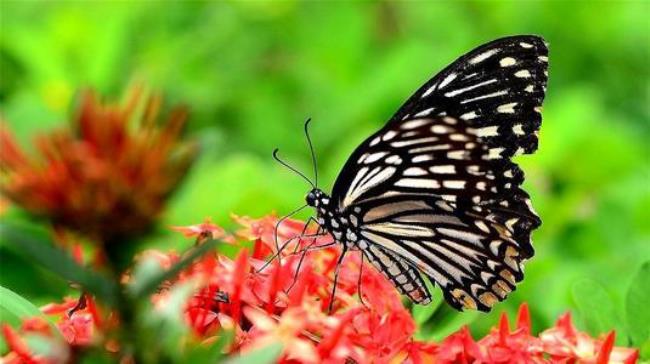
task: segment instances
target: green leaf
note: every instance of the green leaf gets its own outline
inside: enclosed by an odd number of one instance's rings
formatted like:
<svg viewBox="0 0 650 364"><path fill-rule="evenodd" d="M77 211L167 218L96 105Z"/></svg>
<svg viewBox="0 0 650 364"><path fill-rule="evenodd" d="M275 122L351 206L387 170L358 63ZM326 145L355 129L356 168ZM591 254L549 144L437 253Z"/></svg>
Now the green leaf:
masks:
<svg viewBox="0 0 650 364"><path fill-rule="evenodd" d="M168 269L163 271L157 269L150 263L143 264L141 268L137 269L134 281L129 287L129 293L135 298L145 297L154 292L163 282L176 276L183 269L190 264L196 259L215 247L218 241L216 240L209 240L201 244L188 250L180 261Z"/></svg>
<svg viewBox="0 0 650 364"><path fill-rule="evenodd" d="M275 363L277 358L279 357L283 350L283 346L278 343L267 346L226 361L227 364L248 364L253 363L258 364Z"/></svg>
<svg viewBox="0 0 650 364"><path fill-rule="evenodd" d="M103 302L112 306L116 301L116 284L98 273L82 267L66 252L54 246L47 232L42 229L33 226L3 221L0 225L0 235L4 243L39 264L67 280L78 283L87 291L94 294Z"/></svg>
<svg viewBox="0 0 650 364"><path fill-rule="evenodd" d="M616 327L618 320L614 304L611 298L603 286L599 283L590 279L584 279L575 283L573 287L573 295L574 301L587 327L587 329L591 334L596 335L610 331Z"/></svg>
<svg viewBox="0 0 650 364"><path fill-rule="evenodd" d="M25 318L41 316L41 317L45 317L38 308L26 299L14 292L4 287L0 286L0 309L2 310L0 313L0 318L2 322L7 322L13 324L18 324Z"/></svg>
<svg viewBox="0 0 650 364"><path fill-rule="evenodd" d="M61 335L58 329L50 319L39 310L36 306L26 299L7 288L0 286L0 322L5 322L17 326L26 318L39 317L43 318L49 325L55 335Z"/></svg>
<svg viewBox="0 0 650 364"><path fill-rule="evenodd" d="M633 344L639 347L646 346L650 346L650 261L644 263L634 277L626 295L625 310L627 325Z"/></svg>
<svg viewBox="0 0 650 364"><path fill-rule="evenodd" d="M224 355L224 348L233 341L235 334L233 330L222 330L219 337L216 342L208 346L202 343L193 347L187 355L183 358L183 362L194 363L214 363L219 362Z"/></svg>

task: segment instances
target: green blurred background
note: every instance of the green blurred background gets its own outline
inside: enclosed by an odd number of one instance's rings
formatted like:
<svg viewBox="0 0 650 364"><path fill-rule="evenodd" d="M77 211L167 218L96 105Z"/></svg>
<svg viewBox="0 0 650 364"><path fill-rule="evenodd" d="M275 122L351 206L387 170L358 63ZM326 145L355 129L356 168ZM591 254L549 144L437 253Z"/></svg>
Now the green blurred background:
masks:
<svg viewBox="0 0 650 364"><path fill-rule="evenodd" d="M135 2L1 2L0 99L2 114L26 147L35 134L60 126L69 118L79 90L88 86L111 98L119 98L127 87L138 81L163 92L169 104L186 103L192 110L188 134L201 141L203 154L164 215L159 235L150 239L156 246L182 248L176 235L165 233L164 226L198 223L208 216L229 227L231 213L258 216L276 211L281 215L302 204L308 185L270 159L273 148L280 147L283 156L310 172L309 154L302 133L303 120L312 116L312 135L316 145L323 187L329 189L344 161L357 144L381 125L423 82L461 54L482 43L505 35L529 33L543 35L550 44L550 78L538 153L518 159L527 175L526 187L544 223L534 235L537 256L526 266L527 276L516 292L489 315L481 315L471 324L474 334L484 333L503 309L513 312L522 301L530 302L535 331L547 327L564 311L576 308L574 288L599 286L613 303L612 321L623 331L623 300L632 277L643 261L650 259L649 78L649 2L368 2L349 4L338 2L187 2L147 1ZM57 299L69 290L67 284L21 259L6 247L0 247L2 270L0 283L39 304ZM455 320L455 327L478 316L464 314Z"/></svg>

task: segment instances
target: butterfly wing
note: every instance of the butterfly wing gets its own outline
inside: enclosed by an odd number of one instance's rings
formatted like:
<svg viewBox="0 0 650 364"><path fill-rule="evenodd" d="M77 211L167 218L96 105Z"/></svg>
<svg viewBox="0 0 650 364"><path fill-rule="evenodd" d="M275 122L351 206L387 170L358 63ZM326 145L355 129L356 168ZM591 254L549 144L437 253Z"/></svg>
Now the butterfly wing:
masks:
<svg viewBox="0 0 650 364"><path fill-rule="evenodd" d="M364 251L373 251L380 248L402 259L408 265L427 275L430 279L440 285L448 302L457 309L468 308L489 311L494 304L504 299L515 287L516 283L523 279L524 245L529 243L515 241L513 230L492 217L490 211L461 211L452 207L450 203L434 197L417 194L401 194L365 201L355 205L361 220L359 235L368 246ZM402 282L390 277L393 284ZM375 264L380 271L384 268Z"/></svg>
<svg viewBox="0 0 650 364"><path fill-rule="evenodd" d="M350 186L357 175L358 160L371 148L395 139L403 125L414 119L439 117L447 115L461 120L468 126L477 128L483 144L493 148L504 159L516 154L535 152L537 145L537 133L541 124L541 106L545 94L547 81L548 51L542 38L535 36L514 36L497 40L481 46L461 57L431 79L414 94L398 111L383 128L365 141L355 150L343 168L333 187L333 195L341 197L346 196ZM408 138L414 133L404 132L399 137Z"/></svg>
<svg viewBox="0 0 650 364"><path fill-rule="evenodd" d="M427 304L431 302L431 296L418 270L397 254L385 248L378 244L371 244L368 248L363 250L362 252L375 268L385 276L398 290L402 294L408 296L411 301L420 304Z"/></svg>
<svg viewBox="0 0 650 364"><path fill-rule="evenodd" d="M466 307L486 310L506 296L523 277L521 261L534 255L529 233L541 223L531 206L527 193L520 188L524 174L509 158L516 153L532 153L537 147L537 134L541 121L540 109L546 86L547 49L541 37L522 36L501 39L480 47L460 58L418 90L385 126L359 146L345 165L334 186L332 196L342 210L353 210L363 214L361 229L368 244L380 246L405 260L410 265L425 273L442 287L447 300L456 308Z"/></svg>

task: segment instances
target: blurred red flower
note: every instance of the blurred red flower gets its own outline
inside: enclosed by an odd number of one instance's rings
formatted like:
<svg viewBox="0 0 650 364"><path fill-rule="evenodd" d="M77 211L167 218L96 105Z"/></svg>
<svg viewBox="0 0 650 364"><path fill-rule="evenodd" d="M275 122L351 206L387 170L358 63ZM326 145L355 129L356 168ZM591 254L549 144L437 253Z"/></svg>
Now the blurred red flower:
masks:
<svg viewBox="0 0 650 364"><path fill-rule="evenodd" d="M34 144L40 153L39 158L30 157L18 146L6 124L0 122L0 164L1 190L9 199L34 214L46 217L56 226L83 233L99 241L117 241L125 237L132 237L147 230L160 212L164 202L185 174L196 154L196 146L179 141L180 133L185 123L186 113L181 107L173 110L165 123L159 123L161 100L158 96L143 97L141 89L134 89L125 105L104 104L91 92L83 93L77 114L68 127L37 138Z"/></svg>

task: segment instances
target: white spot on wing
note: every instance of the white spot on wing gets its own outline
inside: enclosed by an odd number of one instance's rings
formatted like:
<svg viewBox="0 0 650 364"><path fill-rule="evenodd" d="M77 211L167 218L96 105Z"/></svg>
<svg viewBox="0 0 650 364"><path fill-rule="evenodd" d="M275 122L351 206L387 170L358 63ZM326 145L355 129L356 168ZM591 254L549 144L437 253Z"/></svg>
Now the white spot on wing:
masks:
<svg viewBox="0 0 650 364"><path fill-rule="evenodd" d="M461 189L465 187L465 183L467 182L460 180L447 180L443 181L443 186L447 188L454 189Z"/></svg>
<svg viewBox="0 0 650 364"><path fill-rule="evenodd" d="M498 106L496 111L499 113L515 113L514 108L517 104L516 102L514 103L509 103Z"/></svg>
<svg viewBox="0 0 650 364"><path fill-rule="evenodd" d="M441 144L439 145L430 146L426 147L423 147L411 149L409 151L410 154L415 154L432 151L441 150L446 150L451 148L451 144Z"/></svg>
<svg viewBox="0 0 650 364"><path fill-rule="evenodd" d="M403 173L404 176L420 176L427 175L428 173L426 170L418 167L409 167L411 168L407 168Z"/></svg>
<svg viewBox="0 0 650 364"><path fill-rule="evenodd" d="M499 96L505 95L509 92L506 90L501 90L496 92L489 94L479 96L469 99L462 100L460 103L463 104L488 98L498 97Z"/></svg>
<svg viewBox="0 0 650 364"><path fill-rule="evenodd" d="M427 97L430 94L436 89L437 85L438 84L435 84L428 89L422 94L421 98Z"/></svg>
<svg viewBox="0 0 650 364"><path fill-rule="evenodd" d="M450 159L454 159L459 160L467 159L469 154L467 151L463 150L455 150L457 151L452 151L447 153L447 157Z"/></svg>
<svg viewBox="0 0 650 364"><path fill-rule="evenodd" d="M495 49L491 49L487 51L476 56L469 61L472 64L476 64L481 62L489 58L495 54L500 50L496 48Z"/></svg>
<svg viewBox="0 0 650 364"><path fill-rule="evenodd" d="M498 126L488 126L490 127L485 127L476 129L477 135L477 136L482 137L496 136L499 135L498 132Z"/></svg>
<svg viewBox="0 0 650 364"><path fill-rule="evenodd" d="M475 111L472 111L461 115L460 118L464 120L468 120L473 119L479 116L477 114Z"/></svg>
<svg viewBox="0 0 650 364"><path fill-rule="evenodd" d="M504 148L490 148L488 154L484 159L492 160L490 159L497 159L501 158L501 152L504 151Z"/></svg>
<svg viewBox="0 0 650 364"><path fill-rule="evenodd" d="M385 133L382 137L382 140L387 141L392 139L399 133L393 130L389 130L389 131Z"/></svg>
<svg viewBox="0 0 650 364"><path fill-rule="evenodd" d="M397 169L393 167L377 167L372 172L365 174L365 176L358 184L358 186L353 182L344 199L343 203L344 207L349 205L361 195L373 187L381 183L392 176ZM355 182L359 177L361 171L355 178ZM364 168L367 172L367 167L365 167Z"/></svg>
<svg viewBox="0 0 650 364"><path fill-rule="evenodd" d="M433 158L433 156L432 155L428 155L424 154L426 155L419 155L412 158L412 162L415 163L423 162L432 160Z"/></svg>
<svg viewBox="0 0 650 364"><path fill-rule="evenodd" d="M391 143L391 146L398 148L411 145L418 144L430 143L435 142L439 140L437 137L426 137L428 138L423 138L406 140L396 141Z"/></svg>
<svg viewBox="0 0 650 364"><path fill-rule="evenodd" d="M531 76L530 72L527 70L520 70L514 73L515 77L522 78L530 78Z"/></svg>
<svg viewBox="0 0 650 364"><path fill-rule="evenodd" d="M453 128L443 125L434 125L431 127L431 131L436 134L446 134L454 130Z"/></svg>
<svg viewBox="0 0 650 364"><path fill-rule="evenodd" d="M429 179L405 178L401 179L395 183L396 186L414 188L422 188L435 189L440 188L440 184L435 180Z"/></svg>
<svg viewBox="0 0 650 364"><path fill-rule="evenodd" d="M521 42L519 43L522 48L524 48L528 49L533 47L533 45L525 42Z"/></svg>
<svg viewBox="0 0 650 364"><path fill-rule="evenodd" d="M439 166L434 166L429 168L433 173L440 174L455 174L456 170L454 165L443 165Z"/></svg>
<svg viewBox="0 0 650 364"><path fill-rule="evenodd" d="M455 73L451 73L443 79L441 83L439 84L438 88L441 89L448 85L448 84L454 80L457 76Z"/></svg>
<svg viewBox="0 0 650 364"><path fill-rule="evenodd" d="M427 119L415 119L406 122L401 125L400 128L405 130L414 129L427 124L431 122L433 120Z"/></svg>
<svg viewBox="0 0 650 364"><path fill-rule="evenodd" d="M373 153L368 155L363 161L364 164L370 164L377 161L390 153L386 152L376 152L378 153Z"/></svg>
<svg viewBox="0 0 650 364"><path fill-rule="evenodd" d="M429 108L424 110L420 112L419 112L414 115L416 117L420 117L429 115L435 108Z"/></svg>
<svg viewBox="0 0 650 364"><path fill-rule="evenodd" d="M410 237L432 237L436 234L430 229L422 226L413 225L409 224L401 224L389 222L384 222L386 223L369 224L365 226L365 229L370 230L376 232L394 235Z"/></svg>
<svg viewBox="0 0 650 364"><path fill-rule="evenodd" d="M385 159L385 162L388 164L393 164L398 165L402 163L402 159L397 155L393 155Z"/></svg>
<svg viewBox="0 0 650 364"><path fill-rule="evenodd" d="M466 231L453 229L449 228L441 228L443 227L435 229L440 233L446 235L450 237L469 242L479 247L480 248L484 248L481 242L482 236Z"/></svg>
<svg viewBox="0 0 650 364"><path fill-rule="evenodd" d="M516 64L516 60L514 58L510 57L505 57L500 60L500 66L503 67L508 67Z"/></svg>
<svg viewBox="0 0 650 364"><path fill-rule="evenodd" d="M524 135L525 133L523 129L523 125L521 124L515 124L512 128L513 133L516 135Z"/></svg>
<svg viewBox="0 0 650 364"><path fill-rule="evenodd" d="M444 94L447 97L453 97L460 94L477 88L483 86L493 83L498 81L496 79L492 79L490 80L484 81L474 85L448 92Z"/></svg>

